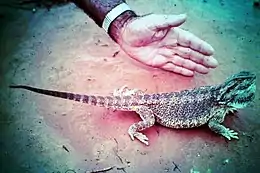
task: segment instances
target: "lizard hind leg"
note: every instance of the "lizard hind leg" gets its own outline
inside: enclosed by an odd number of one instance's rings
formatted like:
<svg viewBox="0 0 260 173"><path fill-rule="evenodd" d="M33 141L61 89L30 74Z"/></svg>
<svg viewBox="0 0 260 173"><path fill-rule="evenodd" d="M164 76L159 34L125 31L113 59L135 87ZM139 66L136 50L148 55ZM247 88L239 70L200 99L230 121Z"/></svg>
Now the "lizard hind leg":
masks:
<svg viewBox="0 0 260 173"><path fill-rule="evenodd" d="M126 86L126 85L122 86L121 88L117 89L114 90L113 95L114 96L129 96L140 95L144 94L144 91L137 89L131 89Z"/></svg>
<svg viewBox="0 0 260 173"><path fill-rule="evenodd" d="M142 120L143 121L140 121L131 125L128 130L128 133L131 139L134 140L134 138L136 138L141 142L147 145L149 145L148 140L149 140L147 136L140 132L147 129L151 127L155 124L155 117L152 111L152 110L145 106L140 106L135 109L136 113L138 113Z"/></svg>
<svg viewBox="0 0 260 173"><path fill-rule="evenodd" d="M223 125L220 124L224 121L225 116L227 112L225 109L221 109L218 111L214 112L214 116L209 121L208 125L210 129L216 133L221 135L223 136L229 140L231 140L231 138L238 139L239 139L237 135L239 134L233 130L228 128Z"/></svg>
<svg viewBox="0 0 260 173"><path fill-rule="evenodd" d="M115 96L123 97L124 96L131 96L144 95L144 91L137 89L131 89L126 86L128 85L125 85L121 87L122 88L116 89L114 90L112 95ZM117 109L110 108L114 113L116 110Z"/></svg>

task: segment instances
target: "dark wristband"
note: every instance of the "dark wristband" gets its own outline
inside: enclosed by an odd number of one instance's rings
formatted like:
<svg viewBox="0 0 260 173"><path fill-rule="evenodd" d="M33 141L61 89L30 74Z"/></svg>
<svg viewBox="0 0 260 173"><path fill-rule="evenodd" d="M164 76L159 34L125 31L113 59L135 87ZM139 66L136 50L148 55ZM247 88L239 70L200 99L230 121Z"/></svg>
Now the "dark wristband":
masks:
<svg viewBox="0 0 260 173"><path fill-rule="evenodd" d="M110 25L108 29L108 33L111 38L112 38L117 44L120 38L120 35L123 28L127 23L128 22L132 19L138 17L134 11L129 11L131 10L127 11L126 11L117 17Z"/></svg>

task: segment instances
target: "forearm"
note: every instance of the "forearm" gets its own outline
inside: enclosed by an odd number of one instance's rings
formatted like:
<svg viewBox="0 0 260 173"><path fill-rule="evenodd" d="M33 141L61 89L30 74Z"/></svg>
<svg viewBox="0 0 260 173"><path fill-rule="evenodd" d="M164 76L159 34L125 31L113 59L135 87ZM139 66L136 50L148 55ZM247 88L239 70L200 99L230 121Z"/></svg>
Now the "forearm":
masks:
<svg viewBox="0 0 260 173"><path fill-rule="evenodd" d="M96 24L100 27L101 27L106 15L113 9L118 5L122 3L125 3L125 0L72 0L76 5L86 13L89 17L93 19ZM126 22L127 21L132 18L138 16L132 11L126 11L116 18L111 24L108 30L109 35L114 41L118 42L120 32Z"/></svg>
<svg viewBox="0 0 260 173"><path fill-rule="evenodd" d="M103 26L102 25L102 23L107 13L117 5L125 2L125 0L71 0L80 8L91 18L96 22L99 27Z"/></svg>

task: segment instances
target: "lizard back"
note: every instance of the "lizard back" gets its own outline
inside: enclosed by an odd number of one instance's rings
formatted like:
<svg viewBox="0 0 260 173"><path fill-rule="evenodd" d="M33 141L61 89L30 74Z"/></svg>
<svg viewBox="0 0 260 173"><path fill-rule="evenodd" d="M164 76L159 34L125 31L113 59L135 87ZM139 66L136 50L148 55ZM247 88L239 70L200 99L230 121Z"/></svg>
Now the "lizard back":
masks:
<svg viewBox="0 0 260 173"><path fill-rule="evenodd" d="M167 95L168 99L159 103L150 106L155 116L158 123L168 127L175 128L190 128L199 126L204 124L211 118L212 114L210 113L213 107L217 105L216 96L218 92L217 87L209 86L205 86L194 89L185 90L178 92L172 92Z"/></svg>

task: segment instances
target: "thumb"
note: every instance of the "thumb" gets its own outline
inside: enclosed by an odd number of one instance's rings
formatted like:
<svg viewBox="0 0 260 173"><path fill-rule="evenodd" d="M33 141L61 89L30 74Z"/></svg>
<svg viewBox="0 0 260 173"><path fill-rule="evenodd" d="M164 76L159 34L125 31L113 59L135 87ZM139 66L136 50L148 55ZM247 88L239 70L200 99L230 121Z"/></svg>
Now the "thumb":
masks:
<svg viewBox="0 0 260 173"><path fill-rule="evenodd" d="M158 30L165 29L173 27L177 27L184 23L186 20L186 14L182 14L178 15L151 15L153 23L150 23L150 27L148 27L152 30Z"/></svg>

